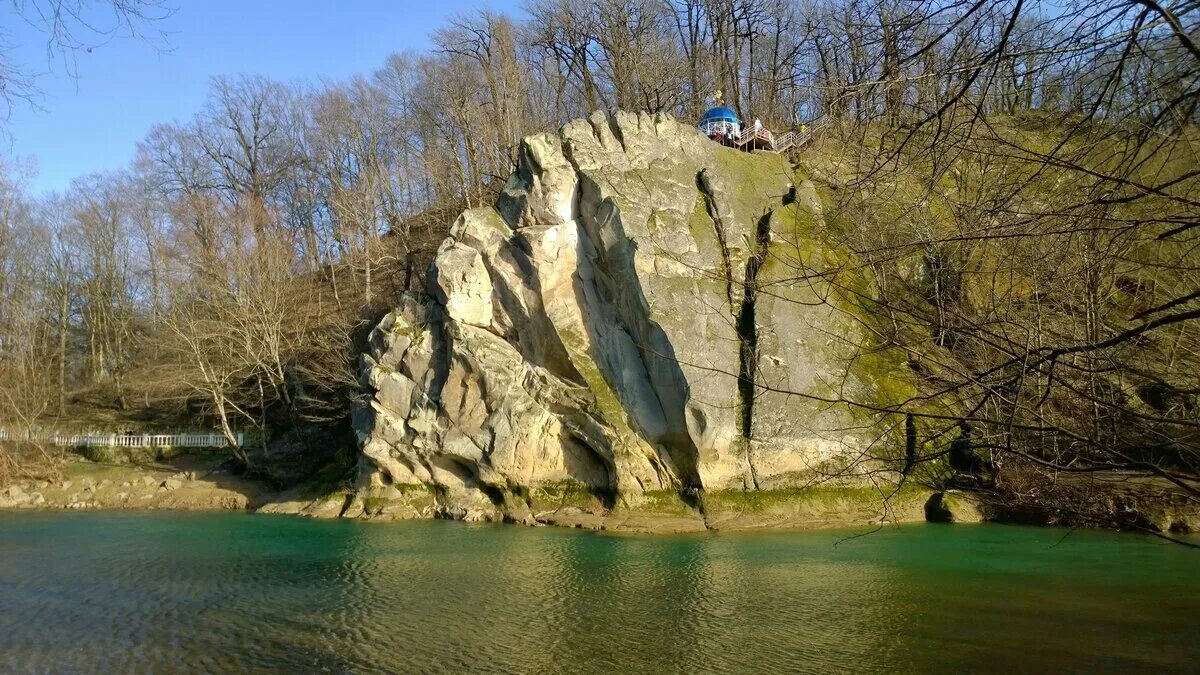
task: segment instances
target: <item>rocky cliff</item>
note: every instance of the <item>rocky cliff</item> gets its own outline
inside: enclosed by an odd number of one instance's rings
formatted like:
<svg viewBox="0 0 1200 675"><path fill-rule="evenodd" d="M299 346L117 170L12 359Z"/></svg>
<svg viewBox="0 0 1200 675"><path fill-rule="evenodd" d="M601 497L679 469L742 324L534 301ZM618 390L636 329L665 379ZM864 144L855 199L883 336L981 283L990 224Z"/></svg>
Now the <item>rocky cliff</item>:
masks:
<svg viewBox="0 0 1200 675"><path fill-rule="evenodd" d="M573 121L556 133L529 137L521 147L519 165L494 207L468 210L456 220L429 273L430 297L405 296L372 332L361 370L370 398L354 415L364 463L360 485L346 515L403 518L429 516L638 526L638 517L671 518L678 528L819 521L867 521L881 517L884 492L872 475L905 446L903 418L838 403L843 398L887 407L904 401L915 391L901 356L880 348L866 300L873 292L870 276L826 237L820 191L783 156L726 149L669 116L618 114ZM892 515L920 517L915 498L891 501Z"/></svg>

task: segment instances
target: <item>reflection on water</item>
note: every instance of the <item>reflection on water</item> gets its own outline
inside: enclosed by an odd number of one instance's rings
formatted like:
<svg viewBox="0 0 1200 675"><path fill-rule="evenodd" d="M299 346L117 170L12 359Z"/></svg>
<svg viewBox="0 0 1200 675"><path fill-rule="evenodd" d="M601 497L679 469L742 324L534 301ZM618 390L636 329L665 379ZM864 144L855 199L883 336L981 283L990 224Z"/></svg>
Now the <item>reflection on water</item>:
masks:
<svg viewBox="0 0 1200 675"><path fill-rule="evenodd" d="M824 532L664 537L618 537L564 530L426 522L385 525L240 515L126 514L0 514L0 671L253 670L567 672L638 671L777 672L1081 669L1186 670L1200 659L1200 553L1141 537L994 526L907 526L837 544L842 535Z"/></svg>

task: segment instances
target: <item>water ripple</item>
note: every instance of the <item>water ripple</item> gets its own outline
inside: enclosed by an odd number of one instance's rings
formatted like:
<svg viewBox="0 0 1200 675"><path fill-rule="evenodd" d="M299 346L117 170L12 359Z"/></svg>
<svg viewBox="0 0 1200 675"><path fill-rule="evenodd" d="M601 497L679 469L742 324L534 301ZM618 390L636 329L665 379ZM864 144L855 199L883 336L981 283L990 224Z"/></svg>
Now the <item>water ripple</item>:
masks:
<svg viewBox="0 0 1200 675"><path fill-rule="evenodd" d="M264 672L781 672L1078 669L1186 669L1200 657L1200 602L1195 553L1136 537L1078 532L1058 547L1059 533L1022 528L907 527L833 546L839 536L827 533L652 537L617 537L575 531L441 523L365 524L237 515L107 514L0 515L0 672L215 671Z"/></svg>

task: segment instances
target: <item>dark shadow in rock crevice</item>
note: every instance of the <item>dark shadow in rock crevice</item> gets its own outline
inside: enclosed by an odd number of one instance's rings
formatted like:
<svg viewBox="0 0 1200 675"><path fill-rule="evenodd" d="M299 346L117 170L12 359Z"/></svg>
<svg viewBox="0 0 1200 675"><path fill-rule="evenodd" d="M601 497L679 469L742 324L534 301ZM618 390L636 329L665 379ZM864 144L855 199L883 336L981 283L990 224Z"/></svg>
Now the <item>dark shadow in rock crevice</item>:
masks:
<svg viewBox="0 0 1200 675"><path fill-rule="evenodd" d="M595 495L614 495L613 487L615 483L615 467L613 461L598 450L594 448L584 439L574 434L567 433L562 437L564 468L565 472L575 481L583 485ZM606 506L611 508L611 504L606 502Z"/></svg>
<svg viewBox="0 0 1200 675"><path fill-rule="evenodd" d="M767 212L758 220L754 253L747 260L740 307L735 321L739 342L739 369L738 382L739 404L741 416L741 433L746 445L746 458L755 490L760 488L756 468L753 462L750 444L753 439L754 407L757 391L758 371L760 356L758 344L759 330L757 321L758 277L768 255L771 212Z"/></svg>
<svg viewBox="0 0 1200 675"><path fill-rule="evenodd" d="M433 376L430 380L426 390L427 398L441 409L441 395L449 376L452 352L448 331L445 323L446 319L442 304L432 299L424 305L424 315L421 327L431 331L431 352L429 368L433 371ZM430 284L436 283L435 274L431 271Z"/></svg>
<svg viewBox="0 0 1200 675"><path fill-rule="evenodd" d="M519 274L521 283L526 291L524 299L517 296L517 292L504 283L494 283L495 294L510 318L526 325L514 325L517 346L526 360L543 367L557 377L579 386L585 386L584 379L575 366L542 304L543 292L540 278L530 258L530 245L524 233L516 233L508 242L501 254ZM541 337L545 339L539 340L530 338Z"/></svg>

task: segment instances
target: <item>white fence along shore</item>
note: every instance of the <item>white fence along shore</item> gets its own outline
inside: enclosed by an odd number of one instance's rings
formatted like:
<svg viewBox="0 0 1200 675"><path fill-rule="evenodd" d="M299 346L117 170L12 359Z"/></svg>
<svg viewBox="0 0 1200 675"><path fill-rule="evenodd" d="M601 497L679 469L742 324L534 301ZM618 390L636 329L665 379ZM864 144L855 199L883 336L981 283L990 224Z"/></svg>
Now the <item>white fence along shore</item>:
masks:
<svg viewBox="0 0 1200 675"><path fill-rule="evenodd" d="M0 441L28 441L57 446L76 447L92 446L97 447L178 448L228 447L229 443L223 434L186 432L165 434L88 432L76 434L50 431L18 432L0 428ZM239 446L244 445L244 434L240 432L235 434Z"/></svg>

